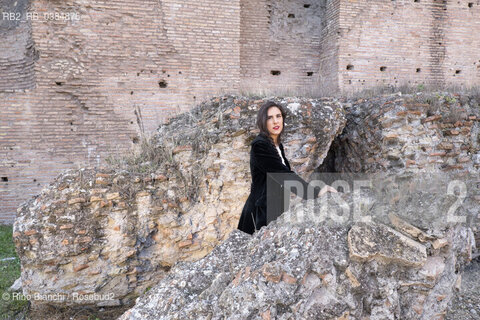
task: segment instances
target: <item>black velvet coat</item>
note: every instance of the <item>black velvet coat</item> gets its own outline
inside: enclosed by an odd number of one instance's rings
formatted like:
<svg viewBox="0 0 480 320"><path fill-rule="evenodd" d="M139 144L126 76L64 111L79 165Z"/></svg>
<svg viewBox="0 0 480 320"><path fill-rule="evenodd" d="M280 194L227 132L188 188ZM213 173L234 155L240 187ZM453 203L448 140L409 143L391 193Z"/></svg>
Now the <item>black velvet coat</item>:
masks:
<svg viewBox="0 0 480 320"><path fill-rule="evenodd" d="M260 134L251 142L250 161L250 168L252 179L250 194L243 208L241 216L239 221L238 228L246 233L253 234L255 230L259 230L263 226L267 226L267 219L266 215L267 209L266 193L267 181L267 173L293 173L292 177L304 184L305 190L308 185L303 179L298 176L291 170L290 165L285 156L283 145L279 145L285 164L283 164L276 148L264 134ZM284 211L283 204L283 199L274 202L275 207L275 211L278 211L278 215ZM279 194L283 194L282 184L275 192ZM313 195L318 196L318 190ZM305 197L306 199L306 192L304 192Z"/></svg>

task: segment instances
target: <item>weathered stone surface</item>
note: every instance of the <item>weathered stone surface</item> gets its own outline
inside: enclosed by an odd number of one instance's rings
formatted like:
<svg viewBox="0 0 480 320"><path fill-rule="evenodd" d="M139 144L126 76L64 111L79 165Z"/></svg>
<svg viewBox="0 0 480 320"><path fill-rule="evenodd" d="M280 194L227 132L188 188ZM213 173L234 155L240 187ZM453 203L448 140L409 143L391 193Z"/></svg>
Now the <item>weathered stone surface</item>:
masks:
<svg viewBox="0 0 480 320"><path fill-rule="evenodd" d="M467 320L478 319L480 316L480 296L478 293L480 290L480 281L478 281L480 277L480 261L477 260L468 265L462 275L458 293L457 293L455 298L449 303L449 310L446 315L445 319L450 320ZM443 297L439 295L438 299L443 299Z"/></svg>
<svg viewBox="0 0 480 320"><path fill-rule="evenodd" d="M425 264L427 255L425 246L384 225L376 223L360 223L353 226L348 233L348 242L350 254L350 258L362 261L377 260L387 263L394 263L407 266L421 266Z"/></svg>
<svg viewBox="0 0 480 320"><path fill-rule="evenodd" d="M101 295L114 293L114 304L128 304L163 277L172 265L181 260L193 261L204 257L237 226L242 207L248 195L250 182L249 165L249 144L258 132L255 128L256 113L263 100L226 96L211 100L161 126L156 136L146 143L138 156L119 160L109 168L71 170L62 174L40 194L20 208L14 227L17 250L21 259L25 293L39 292L43 294L56 293L72 296L73 292L92 291ZM321 162L327 153L331 142L342 130L345 122L342 106L334 99L309 99L286 98L278 101L286 107L287 115L284 142L288 159L305 159L294 168L306 178ZM59 304L95 304L99 306L110 302L66 299ZM34 301L34 303L57 303L57 301ZM283 277L292 282L289 274ZM52 271L56 277L52 283ZM233 111L237 117L230 117Z"/></svg>
<svg viewBox="0 0 480 320"><path fill-rule="evenodd" d="M388 217L393 226L398 230L407 235L418 239L422 242L424 242L428 239L432 239L430 237L426 235L423 231L419 229L405 221L394 214L390 213Z"/></svg>
<svg viewBox="0 0 480 320"><path fill-rule="evenodd" d="M453 289L459 277L455 268L461 268L467 261L462 258L463 252L470 250L473 244L468 227L452 226L446 230L444 236L449 239L450 245L441 251L426 251L424 246L380 224L351 223L337 224L325 221L317 224L310 221L292 224L290 215L298 215L298 206L250 237L235 229L227 239L204 258L196 262L184 262L176 264L164 279L137 301L135 307L126 312L119 320L150 319L306 319L433 319L439 314L444 313L453 294ZM392 245L382 244L391 251L378 249L387 259L353 259L349 247L352 237L362 228L367 229L361 232L370 241L391 242L409 249L417 256L409 256L406 250L394 250Z"/></svg>
<svg viewBox="0 0 480 320"><path fill-rule="evenodd" d="M397 172L448 172L452 170L458 172L478 172L480 165L480 146L477 140L477 136L480 129L480 114L477 98L442 92L420 93L412 95L393 94L389 96L380 96L369 99L345 100L348 121L344 131L334 142L331 154L325 164L331 171L344 172L376 172L380 171ZM451 134L452 129L456 129L456 135Z"/></svg>
<svg viewBox="0 0 480 320"><path fill-rule="evenodd" d="M403 195L390 199L397 204L392 211L401 219L418 228L428 229L432 220L440 221L436 217L439 211L445 213L445 208L452 208L457 198L453 196L444 198L444 204L437 206L430 205L437 196L431 193L435 184L438 192L447 193L447 186L454 180L467 182L467 175L473 178L468 187L467 197L462 202L459 210L463 210L463 216L467 217L478 241L480 241L480 226L478 212L476 177L480 171L480 146L478 139L480 128L480 112L477 95L468 96L445 92L404 94L400 93L375 97L370 99L344 100L346 108L347 124L341 135L336 138L326 159L318 171L323 172L344 172L370 174L382 172L400 177L418 176L418 183L425 183L425 189L417 188L419 192L411 196L422 201L413 201L417 207L409 205L410 198ZM400 231L407 234L417 231L405 225ZM426 236L432 235L418 234L420 241ZM445 245L437 242L435 248Z"/></svg>

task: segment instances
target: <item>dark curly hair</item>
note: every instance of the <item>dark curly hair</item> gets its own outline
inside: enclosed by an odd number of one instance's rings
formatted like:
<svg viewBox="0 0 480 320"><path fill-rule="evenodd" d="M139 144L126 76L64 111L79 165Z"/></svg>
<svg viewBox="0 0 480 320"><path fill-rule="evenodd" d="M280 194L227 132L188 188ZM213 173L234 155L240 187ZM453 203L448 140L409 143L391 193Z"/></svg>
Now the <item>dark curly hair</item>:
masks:
<svg viewBox="0 0 480 320"><path fill-rule="evenodd" d="M283 119L282 127L282 131L278 136L278 142L280 145L281 141L281 137L285 127L285 123L286 113L283 107L280 105L272 101L266 101L260 108L257 115L257 123L256 121L257 126L260 130L260 133L264 135L269 138L273 145L274 144L267 127L268 114L268 110L272 107L277 107L280 111L282 115L282 121Z"/></svg>

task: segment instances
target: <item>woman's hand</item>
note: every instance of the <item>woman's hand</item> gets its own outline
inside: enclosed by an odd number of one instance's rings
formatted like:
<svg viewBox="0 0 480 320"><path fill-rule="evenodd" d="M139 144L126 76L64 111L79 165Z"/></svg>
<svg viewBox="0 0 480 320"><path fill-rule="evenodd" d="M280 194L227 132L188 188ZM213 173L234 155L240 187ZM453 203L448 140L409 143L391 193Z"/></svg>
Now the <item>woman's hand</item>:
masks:
<svg viewBox="0 0 480 320"><path fill-rule="evenodd" d="M319 196L321 196L327 192L337 193L337 190L334 188L328 185L324 186L321 190L320 189Z"/></svg>

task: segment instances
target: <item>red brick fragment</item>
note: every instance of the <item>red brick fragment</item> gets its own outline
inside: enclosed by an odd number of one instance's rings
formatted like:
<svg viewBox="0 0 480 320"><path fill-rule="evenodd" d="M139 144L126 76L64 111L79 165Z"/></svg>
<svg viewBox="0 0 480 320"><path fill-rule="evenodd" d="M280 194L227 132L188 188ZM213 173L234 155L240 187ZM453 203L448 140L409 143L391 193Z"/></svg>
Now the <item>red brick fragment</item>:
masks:
<svg viewBox="0 0 480 320"><path fill-rule="evenodd" d="M435 121L440 119L443 117L440 115L434 115L429 117L428 117L422 120L422 123L425 123Z"/></svg>
<svg viewBox="0 0 480 320"><path fill-rule="evenodd" d="M84 264L74 267L74 272L77 272L85 269L89 267L89 265L87 264Z"/></svg>
<svg viewBox="0 0 480 320"><path fill-rule="evenodd" d="M27 236L29 236L37 233L37 231L33 229L29 230L28 230L23 233Z"/></svg>

